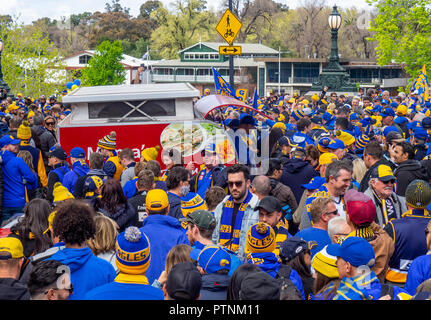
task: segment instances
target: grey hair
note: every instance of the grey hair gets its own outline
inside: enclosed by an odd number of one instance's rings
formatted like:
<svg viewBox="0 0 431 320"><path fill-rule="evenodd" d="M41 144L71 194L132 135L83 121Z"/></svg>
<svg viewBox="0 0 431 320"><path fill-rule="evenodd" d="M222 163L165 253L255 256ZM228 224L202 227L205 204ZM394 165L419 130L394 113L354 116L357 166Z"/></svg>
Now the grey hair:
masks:
<svg viewBox="0 0 431 320"><path fill-rule="evenodd" d="M353 173L353 166L351 162L344 160L335 160L327 166L325 173L325 179L328 184L329 180L329 176L330 178L332 176L336 181L341 174L341 170L343 169L347 171L351 174Z"/></svg>
<svg viewBox="0 0 431 320"><path fill-rule="evenodd" d="M329 236L331 240L335 234L337 234L341 233L344 226L347 225L347 222L345 218L341 216L337 216L328 221L327 231Z"/></svg>

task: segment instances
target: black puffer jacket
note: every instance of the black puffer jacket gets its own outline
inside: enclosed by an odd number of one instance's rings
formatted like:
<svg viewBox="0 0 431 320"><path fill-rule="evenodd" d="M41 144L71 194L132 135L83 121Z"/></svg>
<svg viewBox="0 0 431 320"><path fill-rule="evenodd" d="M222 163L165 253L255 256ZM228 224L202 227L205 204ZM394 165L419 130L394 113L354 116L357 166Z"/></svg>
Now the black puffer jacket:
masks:
<svg viewBox="0 0 431 320"><path fill-rule="evenodd" d="M43 126L39 125L34 125L32 128L39 138L41 143L41 148L43 159L46 167L48 163L48 157L51 146L52 147L57 143L56 139L53 134L52 134L46 130Z"/></svg>
<svg viewBox="0 0 431 320"><path fill-rule="evenodd" d="M136 215L134 208L129 203L117 205L116 212L112 213L108 212L106 209L101 207L100 198L94 198L91 203L95 211L101 213L106 216L112 219L116 222L119 227L119 233L123 232L127 227L131 226L135 226L136 219L135 215Z"/></svg>
<svg viewBox="0 0 431 320"><path fill-rule="evenodd" d="M397 179L397 189L396 193L400 196L405 197L405 193L408 185L415 179L420 179L428 182L428 172L426 168L419 161L410 159L412 160L407 160L403 162L398 166L394 172L394 174Z"/></svg>

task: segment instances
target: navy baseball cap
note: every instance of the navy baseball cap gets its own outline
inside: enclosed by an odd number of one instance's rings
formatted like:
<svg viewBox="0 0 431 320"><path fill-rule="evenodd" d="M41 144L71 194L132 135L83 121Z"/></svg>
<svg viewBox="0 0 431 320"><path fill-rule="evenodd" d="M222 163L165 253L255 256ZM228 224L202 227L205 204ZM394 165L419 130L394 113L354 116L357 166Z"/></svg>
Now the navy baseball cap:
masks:
<svg viewBox="0 0 431 320"><path fill-rule="evenodd" d="M375 256L373 247L368 243L365 239L357 237L348 237L340 244L329 244L327 248L327 253L334 256L341 258L355 267L364 266L373 267L375 263Z"/></svg>
<svg viewBox="0 0 431 320"><path fill-rule="evenodd" d="M421 122L417 121L413 121L409 123L407 123L406 127L409 129L413 129L417 127L421 127Z"/></svg>
<svg viewBox="0 0 431 320"><path fill-rule="evenodd" d="M422 122L422 127L425 129L431 129L431 117L427 117L423 119Z"/></svg>
<svg viewBox="0 0 431 320"><path fill-rule="evenodd" d="M67 158L67 154L63 149L63 148L59 146L56 146L52 148L51 147L48 157L55 157L59 159L60 160L66 160Z"/></svg>
<svg viewBox="0 0 431 320"><path fill-rule="evenodd" d="M295 236L293 236L288 238L280 244L280 256L288 261L292 260L294 258L300 254L300 253L305 251L310 250L309 244L302 238Z"/></svg>
<svg viewBox="0 0 431 320"><path fill-rule="evenodd" d="M71 150L69 158L70 157L82 159L81 158L85 159L85 153L84 149L83 149L79 147L76 147Z"/></svg>
<svg viewBox="0 0 431 320"><path fill-rule="evenodd" d="M9 135L4 135L0 140L0 148L2 148L7 145L15 145L20 144L20 140L18 139L14 139L13 136Z"/></svg>

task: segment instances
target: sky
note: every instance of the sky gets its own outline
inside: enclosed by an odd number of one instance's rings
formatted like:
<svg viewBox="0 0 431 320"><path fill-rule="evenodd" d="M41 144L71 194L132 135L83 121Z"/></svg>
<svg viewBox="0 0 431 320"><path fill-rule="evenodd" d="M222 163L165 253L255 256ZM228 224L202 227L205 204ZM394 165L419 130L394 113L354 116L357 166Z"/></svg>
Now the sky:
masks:
<svg viewBox="0 0 431 320"><path fill-rule="evenodd" d="M91 12L99 11L103 12L105 8L105 2L111 3L111 0L26 0L1 0L0 11L1 15L7 14L20 17L19 21L23 22L26 24L43 17L48 17L59 20L63 16L68 16L72 14L78 14L86 11ZM369 7L364 0L327 0L327 4L331 6L335 4L340 7L351 7L355 6L360 9ZM121 0L120 2L123 7L128 7L132 16L138 16L140 5L146 1L142 0ZM278 2L287 5L291 8L295 8L300 1L294 0L275 0ZM218 8L222 0L208 0L208 8ZM162 0L166 7L174 1L171 0Z"/></svg>

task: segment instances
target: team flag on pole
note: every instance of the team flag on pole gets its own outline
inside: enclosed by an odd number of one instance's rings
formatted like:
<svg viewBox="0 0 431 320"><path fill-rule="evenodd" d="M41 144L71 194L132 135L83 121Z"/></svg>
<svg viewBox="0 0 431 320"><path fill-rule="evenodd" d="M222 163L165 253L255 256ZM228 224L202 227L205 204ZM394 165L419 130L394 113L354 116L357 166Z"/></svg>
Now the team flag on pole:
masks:
<svg viewBox="0 0 431 320"><path fill-rule="evenodd" d="M230 86L215 69L213 66L212 71L213 71L215 87L217 94L229 96L237 99L240 100L236 95L236 91L230 87Z"/></svg>
<svg viewBox="0 0 431 320"><path fill-rule="evenodd" d="M426 71L426 67L424 64L423 66L420 73L418 77L413 84L412 87L413 90L418 90L419 102L422 106L429 98L429 89Z"/></svg>

